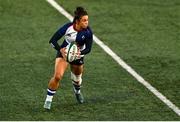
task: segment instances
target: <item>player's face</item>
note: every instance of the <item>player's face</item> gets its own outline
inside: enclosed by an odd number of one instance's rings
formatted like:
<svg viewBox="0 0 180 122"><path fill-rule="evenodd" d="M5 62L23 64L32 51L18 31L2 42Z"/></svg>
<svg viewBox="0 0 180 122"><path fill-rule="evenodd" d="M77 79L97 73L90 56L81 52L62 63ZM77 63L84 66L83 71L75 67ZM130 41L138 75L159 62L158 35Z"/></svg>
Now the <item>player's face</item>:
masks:
<svg viewBox="0 0 180 122"><path fill-rule="evenodd" d="M79 21L79 23L80 27L85 29L86 27L87 29L88 23L88 15L85 15L84 17L83 15Z"/></svg>

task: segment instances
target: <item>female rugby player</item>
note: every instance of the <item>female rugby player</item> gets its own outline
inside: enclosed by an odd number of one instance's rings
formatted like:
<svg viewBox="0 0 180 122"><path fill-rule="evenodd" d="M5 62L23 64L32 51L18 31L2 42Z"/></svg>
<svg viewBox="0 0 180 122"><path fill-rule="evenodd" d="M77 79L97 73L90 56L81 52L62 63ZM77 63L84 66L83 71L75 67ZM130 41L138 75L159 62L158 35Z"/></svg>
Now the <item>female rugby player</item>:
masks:
<svg viewBox="0 0 180 122"><path fill-rule="evenodd" d="M82 77L84 60L84 55L88 54L91 50L93 39L93 34L89 26L88 25L88 14L86 10L82 7L77 7L75 11L74 12L74 18L73 22L68 23L61 27L52 37L49 42L57 51L57 53L55 63L55 69L53 77L51 79L48 84L47 95L44 105L45 110L46 109L50 109L53 97L60 84L59 83L59 82L62 78L64 73L68 66L69 65L70 65L71 73L71 78L75 95L78 103L83 103L84 99L82 94L80 90L82 81ZM78 53L76 54L79 58L76 60L72 62L68 63L66 60L66 47L70 42L75 42L77 45L79 49ZM57 42L62 36L64 36L64 40L62 44L60 46Z"/></svg>

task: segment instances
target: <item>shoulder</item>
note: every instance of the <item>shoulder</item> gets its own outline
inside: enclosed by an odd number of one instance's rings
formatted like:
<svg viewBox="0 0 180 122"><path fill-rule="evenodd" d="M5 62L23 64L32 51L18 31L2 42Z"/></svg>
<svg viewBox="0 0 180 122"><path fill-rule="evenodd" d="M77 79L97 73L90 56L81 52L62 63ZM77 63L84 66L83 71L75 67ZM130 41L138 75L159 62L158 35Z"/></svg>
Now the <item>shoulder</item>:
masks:
<svg viewBox="0 0 180 122"><path fill-rule="evenodd" d="M87 36L91 37L93 34L93 33L90 27L89 26L86 28L86 32Z"/></svg>
<svg viewBox="0 0 180 122"><path fill-rule="evenodd" d="M64 35L66 31L73 23L69 22L70 23L67 23L60 27L58 31L60 34Z"/></svg>
<svg viewBox="0 0 180 122"><path fill-rule="evenodd" d="M87 32L93 34L92 30L88 25L87 30Z"/></svg>

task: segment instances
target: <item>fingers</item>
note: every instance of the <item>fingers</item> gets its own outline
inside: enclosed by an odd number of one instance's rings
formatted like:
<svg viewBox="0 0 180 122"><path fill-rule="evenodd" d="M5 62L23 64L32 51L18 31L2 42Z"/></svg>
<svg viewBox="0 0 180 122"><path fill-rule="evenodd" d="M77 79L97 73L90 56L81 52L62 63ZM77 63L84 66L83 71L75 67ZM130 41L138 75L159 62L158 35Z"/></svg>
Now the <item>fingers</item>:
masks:
<svg viewBox="0 0 180 122"><path fill-rule="evenodd" d="M64 59L66 60L67 55L66 48L66 47L62 48L61 47L60 51Z"/></svg>
<svg viewBox="0 0 180 122"><path fill-rule="evenodd" d="M65 47L63 48L61 48L60 51L64 59L67 60L67 48ZM79 47L77 53L72 54L74 55L76 60L81 58L81 56L82 58L80 49Z"/></svg>
<svg viewBox="0 0 180 122"><path fill-rule="evenodd" d="M78 51L76 54L76 59L80 59L81 57L81 53L79 48Z"/></svg>

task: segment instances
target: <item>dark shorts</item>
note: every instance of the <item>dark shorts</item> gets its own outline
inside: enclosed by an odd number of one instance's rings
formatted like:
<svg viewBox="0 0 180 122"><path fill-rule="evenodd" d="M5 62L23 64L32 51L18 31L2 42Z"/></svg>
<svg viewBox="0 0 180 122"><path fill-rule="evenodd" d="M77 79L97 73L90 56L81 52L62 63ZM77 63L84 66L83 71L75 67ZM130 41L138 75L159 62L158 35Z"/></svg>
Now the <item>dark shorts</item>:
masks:
<svg viewBox="0 0 180 122"><path fill-rule="evenodd" d="M71 62L68 62L73 65L83 65L84 63L84 57L81 57L81 58ZM57 58L61 57L62 59L63 57L60 51L58 51L56 57Z"/></svg>

